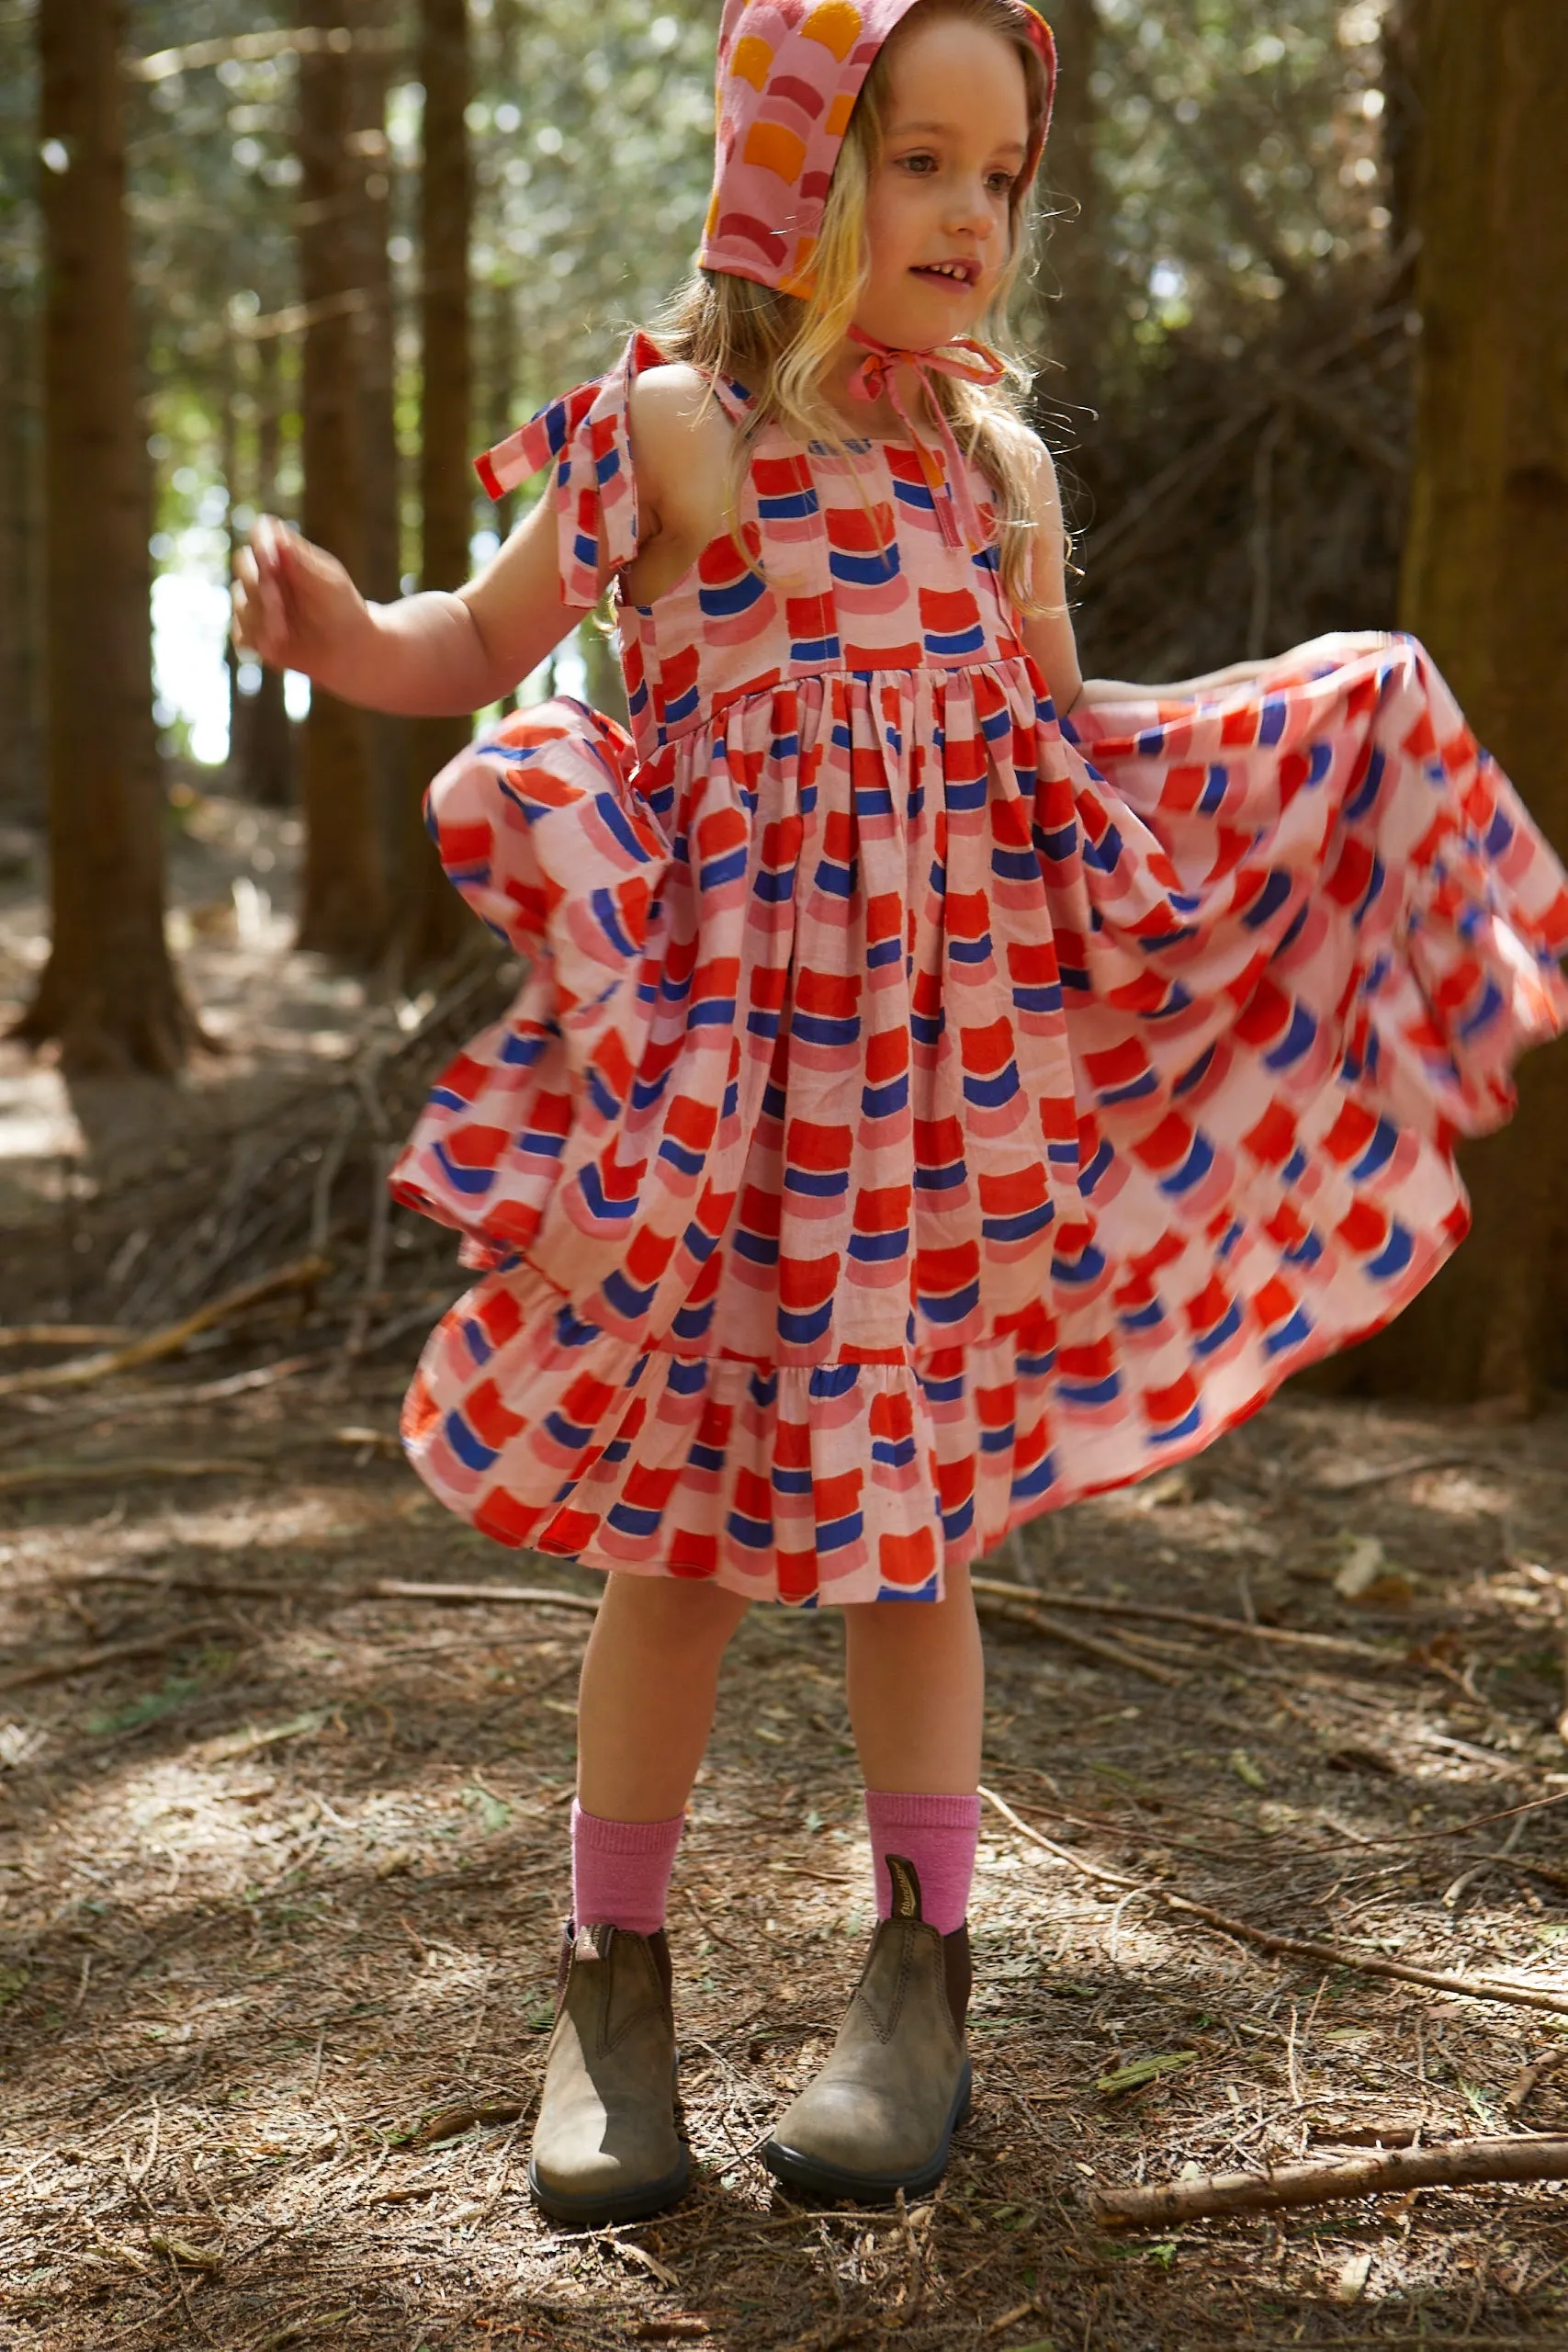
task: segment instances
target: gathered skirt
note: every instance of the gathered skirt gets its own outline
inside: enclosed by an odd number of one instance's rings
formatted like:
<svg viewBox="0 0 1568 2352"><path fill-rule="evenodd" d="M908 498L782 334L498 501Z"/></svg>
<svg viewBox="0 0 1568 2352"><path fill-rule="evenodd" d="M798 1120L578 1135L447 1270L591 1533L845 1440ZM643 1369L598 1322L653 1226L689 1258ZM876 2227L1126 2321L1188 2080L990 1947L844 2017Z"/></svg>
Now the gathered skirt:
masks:
<svg viewBox="0 0 1568 2352"><path fill-rule="evenodd" d="M939 1596L944 1566L981 1555L1032 1514L1145 1476L1213 1442L1297 1369L1386 1323L1433 1274L1466 1230L1453 1145L1507 1116L1515 1057L1562 1026L1568 899L1561 868L1417 644L1382 638L1327 639L1283 657L1259 680L1180 705L1096 707L1061 725L1029 663L798 676L708 713L640 767L611 722L563 702L524 712L456 760L431 788L430 820L450 878L530 965L515 1005L444 1072L392 1178L397 1197L457 1229L476 1281L431 1335L404 1408L408 1453L436 1496L497 1540L611 1569L682 1576L795 1605Z"/></svg>

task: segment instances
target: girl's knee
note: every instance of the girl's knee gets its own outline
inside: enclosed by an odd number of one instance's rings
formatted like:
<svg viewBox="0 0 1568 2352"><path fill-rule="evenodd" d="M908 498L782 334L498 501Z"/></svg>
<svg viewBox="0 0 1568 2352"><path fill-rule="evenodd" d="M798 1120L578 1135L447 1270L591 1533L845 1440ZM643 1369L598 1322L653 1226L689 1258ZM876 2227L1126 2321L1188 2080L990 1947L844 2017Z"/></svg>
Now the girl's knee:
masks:
<svg viewBox="0 0 1568 2352"><path fill-rule="evenodd" d="M956 1630L973 1622L976 1607L966 1567L947 1571L942 1600L935 1601L875 1601L848 1606L843 1611L847 1640L854 1645L918 1648L933 1642L951 1642Z"/></svg>
<svg viewBox="0 0 1568 2352"><path fill-rule="evenodd" d="M745 1597L717 1588L664 1576L644 1577L627 1574L612 1574L597 1623L625 1624L639 1640L722 1652L751 1604Z"/></svg>

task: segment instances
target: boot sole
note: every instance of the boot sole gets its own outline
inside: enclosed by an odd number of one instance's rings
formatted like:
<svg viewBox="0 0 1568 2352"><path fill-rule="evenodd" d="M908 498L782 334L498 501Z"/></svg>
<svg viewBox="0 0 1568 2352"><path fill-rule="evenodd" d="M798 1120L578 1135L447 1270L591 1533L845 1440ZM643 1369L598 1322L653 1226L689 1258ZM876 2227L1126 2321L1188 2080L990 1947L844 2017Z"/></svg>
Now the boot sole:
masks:
<svg viewBox="0 0 1568 2352"><path fill-rule="evenodd" d="M690 2186L690 2153L682 2147L679 2165L663 2179L608 2195L574 2195L552 2190L541 2184L532 2159L527 2167L527 2181L535 2202L549 2218L588 2229L645 2219L677 2202Z"/></svg>
<svg viewBox="0 0 1568 2352"><path fill-rule="evenodd" d="M839 2198L867 2205L893 2204L900 2189L908 2197L922 2194L939 2184L950 2161L953 2133L966 2120L972 2101L972 2064L966 2058L950 2114L932 2159L916 2172L887 2175L856 2173L817 2159L771 2139L761 2152L768 2171L785 2187L818 2199Z"/></svg>

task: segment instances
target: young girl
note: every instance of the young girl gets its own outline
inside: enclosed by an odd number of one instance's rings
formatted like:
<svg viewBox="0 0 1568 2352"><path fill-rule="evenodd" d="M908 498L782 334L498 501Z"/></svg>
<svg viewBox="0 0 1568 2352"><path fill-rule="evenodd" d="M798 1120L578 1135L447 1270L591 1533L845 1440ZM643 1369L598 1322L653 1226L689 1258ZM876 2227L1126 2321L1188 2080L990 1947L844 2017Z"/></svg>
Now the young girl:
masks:
<svg viewBox="0 0 1568 2352"><path fill-rule="evenodd" d="M886 2199L935 2184L968 2098L966 1898L976 1844L983 1674L968 1566L1030 1515L1150 1474L1207 1444L1301 1366L1385 1322L1438 1269L1466 1225L1450 1146L1506 1115L1510 1059L1563 1018L1564 878L1416 644L1345 639L1176 688L1084 684L1068 616L1056 482L990 348L1021 255L1055 76L1050 30L1024 0L728 0L719 41L717 172L700 265L659 345L638 334L612 374L567 394L480 464L497 493L551 465L554 488L468 588L367 608L336 563L271 523L242 562L237 626L254 650L367 706L461 713L498 699L615 583L634 740L575 703L526 710L452 764L430 789L430 820L452 881L533 966L517 1004L443 1076L394 1179L398 1197L459 1228L479 1280L434 1333L407 1401L408 1452L437 1495L494 1537L610 1571L582 1671L572 1905L529 2177L546 2211L581 2225L651 2213L683 2190L664 1896L727 1643L751 1600L840 1606L880 1921L835 2050L764 2151L774 2175L810 2195Z"/></svg>

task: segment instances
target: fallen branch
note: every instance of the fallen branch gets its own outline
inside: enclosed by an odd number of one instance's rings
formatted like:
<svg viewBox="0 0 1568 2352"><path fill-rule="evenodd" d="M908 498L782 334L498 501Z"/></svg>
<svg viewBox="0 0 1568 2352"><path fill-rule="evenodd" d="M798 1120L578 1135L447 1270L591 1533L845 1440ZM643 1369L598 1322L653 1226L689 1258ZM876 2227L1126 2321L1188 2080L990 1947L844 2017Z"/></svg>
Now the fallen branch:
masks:
<svg viewBox="0 0 1568 2352"><path fill-rule="evenodd" d="M246 1475L263 1466L255 1461L234 1458L209 1458L185 1461L142 1456L110 1462L60 1462L0 1472L0 1495L29 1492L63 1485L141 1482L151 1479Z"/></svg>
<svg viewBox="0 0 1568 2352"><path fill-rule="evenodd" d="M324 1256L311 1255L235 1288L170 1326L119 1347L45 1368L0 1376L0 1397L80 1387L178 1353L192 1338L244 1312L257 1305L291 1291L313 1289L331 1269Z"/></svg>
<svg viewBox="0 0 1568 2352"><path fill-rule="evenodd" d="M1327 1498L1364 1492L1378 1485L1395 1482L1406 1476L1451 1467L1485 1468L1485 1464L1477 1461L1472 1450L1448 1450L1401 1458L1390 1464L1365 1468L1344 1476L1320 1481L1309 1490Z"/></svg>
<svg viewBox="0 0 1568 2352"><path fill-rule="evenodd" d="M1392 2150L1347 2160L1293 2164L1263 2175L1241 2173L1177 2182L1162 2188L1119 2188L1091 2191L1088 2202L1097 2220L1109 2228L1161 2227L1201 2218L1404 2192L1422 2188L1568 2179L1568 2137L1536 2139L1522 2136L1477 2140L1437 2148Z"/></svg>
<svg viewBox="0 0 1568 2352"><path fill-rule="evenodd" d="M107 1345L121 1343L130 1336L122 1326L35 1324L0 1327L0 1349L26 1347Z"/></svg>
<svg viewBox="0 0 1568 2352"><path fill-rule="evenodd" d="M1404 1653L1386 1645L1372 1645L1351 1638L1268 1625L1168 1605L1138 1603L1083 1596L1043 1595L1033 1589L975 1576L971 1580L976 1595L1014 1600L1034 1606L1048 1598L1051 1609L1121 1619L1181 1624L1235 1638L1316 1650L1323 1654L1354 1657L1385 1666L1404 1666L1410 1663Z"/></svg>
<svg viewBox="0 0 1568 2352"><path fill-rule="evenodd" d="M1501 2101L1503 2111L1510 2117L1517 2117L1541 2083L1549 2079L1568 2062L1568 2048L1552 2052L1521 2070Z"/></svg>
<svg viewBox="0 0 1568 2352"><path fill-rule="evenodd" d="M228 1629L220 1621L202 1621L173 1626L160 1634L92 1647L33 1661L0 1676L0 1692L67 1679L107 1667L163 1654L173 1648Z"/></svg>
<svg viewBox="0 0 1568 2352"><path fill-rule="evenodd" d="M1178 1672L1104 1638L1088 1634L1063 1623L1035 1606L1021 1605L1010 1597L1014 1589L990 1586L988 1580L972 1579L979 1609L1006 1622L1021 1624L1095 1659L1143 1676L1167 1686L1178 1686L1184 1678Z"/></svg>
<svg viewBox="0 0 1568 2352"><path fill-rule="evenodd" d="M462 2103L431 2116L408 2136L406 2145L422 2148L463 2134L477 2128L515 2122L525 2111L525 2102L517 2099L501 2098ZM443 2186L438 2180L430 2186Z"/></svg>
<svg viewBox="0 0 1568 2352"><path fill-rule="evenodd" d="M598 1611L599 1597L550 1589L483 1584L451 1585L378 1578L365 1587L348 1589L342 1596L346 1599L381 1599L421 1600L442 1603L548 1605L592 1613Z"/></svg>
<svg viewBox="0 0 1568 2352"><path fill-rule="evenodd" d="M113 1584L130 1584L143 1589L196 1594L211 1599L265 1599L287 1601L310 1600L333 1606L376 1600L409 1600L448 1603L554 1606L593 1613L599 1606L598 1597L558 1589L487 1584L452 1584L382 1578L355 1583L313 1582L303 1586L260 1579L218 1579L190 1573L125 1567L98 1570L53 1581L80 1589Z"/></svg>
<svg viewBox="0 0 1568 2352"><path fill-rule="evenodd" d="M1134 1893L1171 1911L1198 1918L1220 1932L1279 1957L1302 1959L1319 1968L1336 1967L1472 1998L1568 2015L1568 1994L1415 1967L1325 1942L1281 1936L1233 1917L1200 1902L1090 1862L1052 1841L1023 1821L1004 1800L984 1787L978 1792L1027 1840L1087 1877L1121 1891Z"/></svg>

